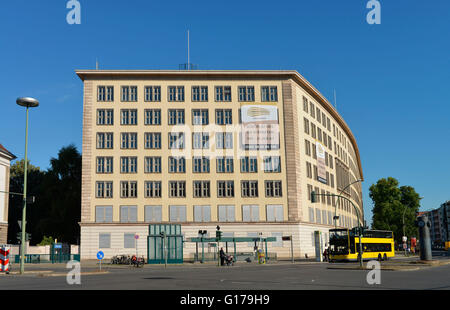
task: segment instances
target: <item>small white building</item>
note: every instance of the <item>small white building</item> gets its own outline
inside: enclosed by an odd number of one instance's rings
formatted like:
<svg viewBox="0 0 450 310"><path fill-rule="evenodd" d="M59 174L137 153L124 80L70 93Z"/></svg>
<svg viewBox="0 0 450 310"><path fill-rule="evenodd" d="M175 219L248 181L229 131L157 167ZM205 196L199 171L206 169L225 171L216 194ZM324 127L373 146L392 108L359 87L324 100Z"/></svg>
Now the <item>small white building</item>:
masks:
<svg viewBox="0 0 450 310"><path fill-rule="evenodd" d="M16 157L0 144L0 244L7 244L8 222L8 214L9 194L6 193L9 192L10 168L10 164Z"/></svg>

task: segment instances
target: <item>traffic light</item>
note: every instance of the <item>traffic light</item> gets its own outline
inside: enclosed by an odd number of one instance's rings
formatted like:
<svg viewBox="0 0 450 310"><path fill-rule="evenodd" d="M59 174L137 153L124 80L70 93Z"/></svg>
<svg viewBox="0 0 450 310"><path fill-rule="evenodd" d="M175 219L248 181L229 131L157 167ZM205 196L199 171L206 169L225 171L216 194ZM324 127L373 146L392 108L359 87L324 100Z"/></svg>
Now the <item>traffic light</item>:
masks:
<svg viewBox="0 0 450 310"><path fill-rule="evenodd" d="M315 191L312 191L311 194L311 203L316 203L317 201L316 195Z"/></svg>
<svg viewBox="0 0 450 310"><path fill-rule="evenodd" d="M26 233L25 235L26 241L29 241L31 238L31 233ZM22 233L20 231L16 236L19 241L21 241L22 237Z"/></svg>
<svg viewBox="0 0 450 310"><path fill-rule="evenodd" d="M219 241L222 237L222 231L218 230L216 232L216 237Z"/></svg>

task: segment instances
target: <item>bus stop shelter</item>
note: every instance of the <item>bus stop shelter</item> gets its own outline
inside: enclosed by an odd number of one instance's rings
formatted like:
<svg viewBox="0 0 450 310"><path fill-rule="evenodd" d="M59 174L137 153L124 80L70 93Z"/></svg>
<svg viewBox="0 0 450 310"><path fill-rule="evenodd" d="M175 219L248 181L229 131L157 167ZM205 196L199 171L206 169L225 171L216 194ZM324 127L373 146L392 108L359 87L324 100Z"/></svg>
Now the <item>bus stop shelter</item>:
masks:
<svg viewBox="0 0 450 310"><path fill-rule="evenodd" d="M236 259L237 255L236 244L244 242L254 242L255 247L259 244L264 244L264 250L266 259L268 256L268 249L267 242L275 242L277 237L221 237L220 239L216 238L193 237L195 238L187 238L187 242L196 242L196 257L199 258L199 253L198 244L201 243L202 245L202 256L204 252L204 243L217 243L219 248L219 243L225 243L228 247L228 243L232 243L234 248L234 256ZM228 248L226 250L228 253Z"/></svg>

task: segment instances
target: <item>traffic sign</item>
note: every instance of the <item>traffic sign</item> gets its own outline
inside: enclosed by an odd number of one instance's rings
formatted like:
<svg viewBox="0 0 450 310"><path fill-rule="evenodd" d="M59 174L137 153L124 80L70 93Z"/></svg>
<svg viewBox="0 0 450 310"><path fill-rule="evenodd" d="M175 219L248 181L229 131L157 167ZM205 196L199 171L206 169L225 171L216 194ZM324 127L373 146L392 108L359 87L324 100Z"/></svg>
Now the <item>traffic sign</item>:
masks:
<svg viewBox="0 0 450 310"><path fill-rule="evenodd" d="M62 244L54 244L54 249L61 249L62 248Z"/></svg>
<svg viewBox="0 0 450 310"><path fill-rule="evenodd" d="M97 254L97 258L100 260L102 260L104 257L104 253L101 251L100 250Z"/></svg>
<svg viewBox="0 0 450 310"><path fill-rule="evenodd" d="M407 237L405 236L403 236L402 239L403 242L407 242Z"/></svg>
<svg viewBox="0 0 450 310"><path fill-rule="evenodd" d="M138 238L139 240L139 235L137 233L134 238L137 240Z"/></svg>

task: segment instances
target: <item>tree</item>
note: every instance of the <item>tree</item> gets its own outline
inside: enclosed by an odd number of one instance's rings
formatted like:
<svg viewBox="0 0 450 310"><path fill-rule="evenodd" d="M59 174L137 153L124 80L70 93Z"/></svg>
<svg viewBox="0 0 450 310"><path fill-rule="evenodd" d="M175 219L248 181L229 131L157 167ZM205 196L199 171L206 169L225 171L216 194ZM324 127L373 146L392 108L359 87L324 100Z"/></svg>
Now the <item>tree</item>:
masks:
<svg viewBox="0 0 450 310"><path fill-rule="evenodd" d="M23 200L23 196L14 194L9 196L8 227L8 243L15 244L18 242L17 237L17 233L21 232L21 229L18 224L18 221L22 221ZM32 165L28 159L27 166L27 197L31 196L40 197L41 186L45 173L39 169L41 168ZM13 193L23 194L24 170L25 160L23 159L15 162L10 169L10 186L9 191ZM33 218L33 208L35 208L36 204L27 206L27 223L26 228L27 232L31 232L33 238L35 218Z"/></svg>
<svg viewBox="0 0 450 310"><path fill-rule="evenodd" d="M46 216L41 219L38 225L40 231L42 235L51 235L62 242L72 243L77 243L79 235L79 223L81 214L81 155L73 144L61 149L58 154L58 158L52 158L50 161L51 166L47 172L43 184L43 199L46 203Z"/></svg>
<svg viewBox="0 0 450 310"><path fill-rule="evenodd" d="M38 167L28 164L27 196L36 196L36 203L27 205L27 220L26 231L32 234L30 244L36 244L42 241L45 236L51 236L62 242L77 243L79 235L79 229L81 198L81 155L73 144L60 149L57 158L51 158L49 170L43 172ZM16 235L20 230L16 222L22 218L23 196L10 196L8 237L10 243L17 243ZM15 163L11 168L10 191L19 193L23 192L24 159Z"/></svg>
<svg viewBox="0 0 450 310"><path fill-rule="evenodd" d="M409 237L417 235L417 229L414 224L416 211L419 211L421 198L412 186L403 186L399 187L399 182L395 178L389 177L387 179L383 178L377 181L377 183L372 185L369 190L369 195L374 204L373 210L372 229L387 230L393 231L395 240L400 242L404 234L403 229L403 215L404 213L405 233Z"/></svg>

